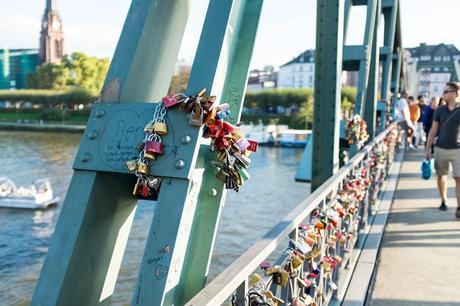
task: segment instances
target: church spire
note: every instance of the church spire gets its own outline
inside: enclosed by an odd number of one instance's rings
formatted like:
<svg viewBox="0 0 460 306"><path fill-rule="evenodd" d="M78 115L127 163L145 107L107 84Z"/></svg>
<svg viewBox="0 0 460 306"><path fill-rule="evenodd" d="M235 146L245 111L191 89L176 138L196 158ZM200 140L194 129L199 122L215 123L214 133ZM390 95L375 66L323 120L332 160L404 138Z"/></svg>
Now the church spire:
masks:
<svg viewBox="0 0 460 306"><path fill-rule="evenodd" d="M47 0L46 9L47 13L49 11L56 11L56 4L55 0Z"/></svg>
<svg viewBox="0 0 460 306"><path fill-rule="evenodd" d="M56 0L46 0L46 6L42 21L42 25L40 39L40 63L59 62L62 58L64 54L64 35L63 30L62 21L58 13L56 6Z"/></svg>

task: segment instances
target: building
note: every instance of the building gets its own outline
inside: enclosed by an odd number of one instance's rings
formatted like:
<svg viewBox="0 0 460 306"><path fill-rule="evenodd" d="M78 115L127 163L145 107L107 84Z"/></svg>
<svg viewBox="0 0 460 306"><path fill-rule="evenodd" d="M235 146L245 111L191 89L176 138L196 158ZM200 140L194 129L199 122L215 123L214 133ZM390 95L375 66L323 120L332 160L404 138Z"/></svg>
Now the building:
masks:
<svg viewBox="0 0 460 306"><path fill-rule="evenodd" d="M0 89L22 89L27 88L27 75L34 72L38 66L43 63L54 63L58 62L62 59L64 50L64 37L62 25L62 21L56 9L56 0L47 0L45 11L43 15L40 36L40 49L0 49Z"/></svg>
<svg viewBox="0 0 460 306"><path fill-rule="evenodd" d="M415 95L424 95L428 97L438 96L442 96L443 89L446 82L459 80L460 70L460 52L455 46L442 43L437 45L428 45L422 42L420 46L406 49L407 64L406 69L408 86L407 88L410 94Z"/></svg>
<svg viewBox="0 0 460 306"><path fill-rule="evenodd" d="M315 52L312 48L304 52L289 62L281 66L278 75L278 88L314 88L315 72ZM358 72L354 71L344 71L342 74L342 82L344 86L349 86L356 87L358 82Z"/></svg>
<svg viewBox="0 0 460 306"><path fill-rule="evenodd" d="M56 4L56 0L47 0L46 5L45 11L43 15L42 22L42 26L40 34L40 64L45 63L54 63L58 62L62 59L64 52L64 36L62 22L61 18L57 11Z"/></svg>
<svg viewBox="0 0 460 306"><path fill-rule="evenodd" d="M0 49L0 89L22 89L27 88L27 75L35 71L39 61L39 49Z"/></svg>
<svg viewBox="0 0 460 306"><path fill-rule="evenodd" d="M272 65L267 65L261 70L257 69L251 70L249 74L247 87L247 91L254 92L273 89L277 87L277 83L278 73Z"/></svg>
<svg viewBox="0 0 460 306"><path fill-rule="evenodd" d="M287 63L284 64L280 67L278 75L278 88L313 88L314 84L315 65L314 60L314 55L315 51L311 49L304 52Z"/></svg>

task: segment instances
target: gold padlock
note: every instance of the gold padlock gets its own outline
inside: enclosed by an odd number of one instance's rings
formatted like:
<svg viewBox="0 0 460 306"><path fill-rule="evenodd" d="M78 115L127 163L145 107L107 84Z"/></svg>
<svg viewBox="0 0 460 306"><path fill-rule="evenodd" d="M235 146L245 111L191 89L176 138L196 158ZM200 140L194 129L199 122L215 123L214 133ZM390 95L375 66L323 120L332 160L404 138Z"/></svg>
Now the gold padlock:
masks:
<svg viewBox="0 0 460 306"><path fill-rule="evenodd" d="M148 153L144 151L144 157L150 160L155 160L155 155L153 154Z"/></svg>
<svg viewBox="0 0 460 306"><path fill-rule="evenodd" d="M155 122L153 126L153 130L156 134L161 135L166 135L168 131L167 128L167 126L165 122L158 121L156 122Z"/></svg>
<svg viewBox="0 0 460 306"><path fill-rule="evenodd" d="M299 268L303 263L303 259L302 261L298 256L293 255L291 258L292 267L295 269Z"/></svg>
<svg viewBox="0 0 460 306"><path fill-rule="evenodd" d="M193 126L200 127L203 125L204 112L200 104L198 102L195 106L195 107L191 113L189 119L189 124Z"/></svg>
<svg viewBox="0 0 460 306"><path fill-rule="evenodd" d="M255 273L251 276L251 277L249 281L249 287L251 287L255 284L261 281L262 281L262 277L259 274Z"/></svg>
<svg viewBox="0 0 460 306"><path fill-rule="evenodd" d="M272 274L281 272L281 267L277 265L274 266L269 268L265 271L265 275L267 276L272 275Z"/></svg>
<svg viewBox="0 0 460 306"><path fill-rule="evenodd" d="M145 174L145 175L149 173L149 168L147 163L142 162L138 164L137 171L140 173Z"/></svg>
<svg viewBox="0 0 460 306"><path fill-rule="evenodd" d="M286 287L289 280L289 273L287 271L283 270L279 273L281 274L281 282L280 284L282 288L285 288Z"/></svg>
<svg viewBox="0 0 460 306"><path fill-rule="evenodd" d="M137 161L135 160L130 160L125 163L129 171L132 172L136 170L137 168Z"/></svg>

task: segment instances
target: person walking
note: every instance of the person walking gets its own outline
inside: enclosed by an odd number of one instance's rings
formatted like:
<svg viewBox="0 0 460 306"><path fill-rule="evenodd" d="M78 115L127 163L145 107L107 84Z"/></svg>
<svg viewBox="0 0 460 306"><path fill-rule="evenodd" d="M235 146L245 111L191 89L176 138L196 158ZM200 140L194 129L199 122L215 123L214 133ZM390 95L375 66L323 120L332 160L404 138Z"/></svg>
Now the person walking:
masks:
<svg viewBox="0 0 460 306"><path fill-rule="evenodd" d="M432 125L434 114L439 105L440 99L437 97L432 97L431 101L429 106L425 107L425 109L423 113L423 119L422 119L424 131L428 138L428 136ZM431 151L433 155L434 152L434 143L431 147ZM425 149L427 146L427 142L425 142Z"/></svg>
<svg viewBox="0 0 460 306"><path fill-rule="evenodd" d="M441 199L441 204L438 208L443 211L447 210L447 177L449 170L449 165L452 164L456 187L457 210L455 214L457 218L460 218L460 130L460 83L454 82L450 82L446 84L443 93L443 97L448 104L439 107L435 110L432 126L430 130L425 151L425 156L428 161L432 158L431 146L434 142L434 138L438 136L435 146L435 168L437 175L437 183Z"/></svg>
<svg viewBox="0 0 460 306"><path fill-rule="evenodd" d="M418 120L420 116L420 108L417 102L415 101L413 96L409 96L409 101L410 121L411 121L414 128L412 132L411 137L409 144L410 149L418 146L418 141L417 128L416 128Z"/></svg>
<svg viewBox="0 0 460 306"><path fill-rule="evenodd" d="M410 133L415 130L415 128L412 123L410 119L410 112L408 104L406 99L408 99L408 94L405 90L399 98L396 103L396 112L395 114L397 118L399 127L403 132L404 142L405 146L411 145L410 140L411 140Z"/></svg>
<svg viewBox="0 0 460 306"><path fill-rule="evenodd" d="M420 114L419 118L416 123L416 133L418 141L415 145L417 146L421 143L426 143L426 135L428 135L424 132L423 121L424 114L427 109L430 106L426 104L427 100L425 96L421 95L420 94L417 98L417 102L420 109Z"/></svg>

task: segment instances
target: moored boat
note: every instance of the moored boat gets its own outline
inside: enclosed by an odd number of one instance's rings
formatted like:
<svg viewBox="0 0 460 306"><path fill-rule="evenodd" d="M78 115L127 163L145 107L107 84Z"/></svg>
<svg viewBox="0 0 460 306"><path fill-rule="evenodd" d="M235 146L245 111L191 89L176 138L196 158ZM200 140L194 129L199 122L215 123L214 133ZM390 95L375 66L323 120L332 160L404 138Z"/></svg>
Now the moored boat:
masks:
<svg viewBox="0 0 460 306"><path fill-rule="evenodd" d="M59 197L54 197L53 191L49 182L47 179L42 179L34 181L32 185L28 187L21 186L17 187L12 180L6 177L0 177L0 207L12 208L35 209L45 209L51 205L55 205L59 201Z"/></svg>

